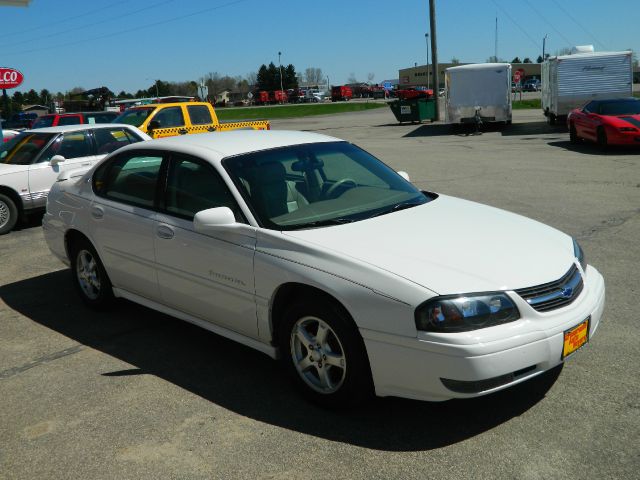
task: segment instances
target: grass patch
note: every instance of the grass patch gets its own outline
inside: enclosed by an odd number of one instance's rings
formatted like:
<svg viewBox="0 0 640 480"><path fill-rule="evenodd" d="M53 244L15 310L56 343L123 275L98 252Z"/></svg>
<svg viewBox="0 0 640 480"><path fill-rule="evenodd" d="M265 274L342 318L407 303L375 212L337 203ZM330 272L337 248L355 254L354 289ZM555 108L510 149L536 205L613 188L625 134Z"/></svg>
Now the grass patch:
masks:
<svg viewBox="0 0 640 480"><path fill-rule="evenodd" d="M517 109L541 109L541 99L530 99L526 100L517 100L512 102L512 109L516 110Z"/></svg>
<svg viewBox="0 0 640 480"><path fill-rule="evenodd" d="M379 108L387 107L386 103L371 102L371 103L342 102L340 103L310 104L256 107L242 107L216 108L216 112L220 120L278 119L303 117L315 115L322 115L361 111Z"/></svg>

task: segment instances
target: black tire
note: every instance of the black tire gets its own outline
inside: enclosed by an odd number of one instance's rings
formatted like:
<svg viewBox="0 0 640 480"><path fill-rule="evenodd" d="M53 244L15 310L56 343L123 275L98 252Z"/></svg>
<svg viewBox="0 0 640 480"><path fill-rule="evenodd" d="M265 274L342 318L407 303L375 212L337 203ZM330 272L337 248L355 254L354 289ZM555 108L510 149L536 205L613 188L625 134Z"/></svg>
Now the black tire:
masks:
<svg viewBox="0 0 640 480"><path fill-rule="evenodd" d="M284 366L296 386L306 398L325 407L338 408L354 406L370 398L374 391L369 364L363 340L349 315L336 303L320 297L314 297L300 300L287 309L280 325L278 338ZM321 326L325 333L318 336Z"/></svg>
<svg viewBox="0 0 640 480"><path fill-rule="evenodd" d="M598 127L597 132L597 142L598 146L602 151L606 151L608 148L608 141L606 132L603 127Z"/></svg>
<svg viewBox="0 0 640 480"><path fill-rule="evenodd" d="M74 285L83 302L92 309L99 310L104 310L108 309L113 305L115 298L113 294L112 284L96 251L89 241L85 239L77 239L72 244L70 250L70 261Z"/></svg>
<svg viewBox="0 0 640 480"><path fill-rule="evenodd" d="M571 123L569 128L569 132L570 142L573 144L577 144L580 142L580 138L578 137L576 129L574 124L572 123Z"/></svg>
<svg viewBox="0 0 640 480"><path fill-rule="evenodd" d="M0 194L0 236L9 233L14 227L18 219L18 210L13 200L9 197L3 194Z"/></svg>
<svg viewBox="0 0 640 480"><path fill-rule="evenodd" d="M550 125L555 125L556 123L556 115L550 112L549 112L547 116L547 123Z"/></svg>

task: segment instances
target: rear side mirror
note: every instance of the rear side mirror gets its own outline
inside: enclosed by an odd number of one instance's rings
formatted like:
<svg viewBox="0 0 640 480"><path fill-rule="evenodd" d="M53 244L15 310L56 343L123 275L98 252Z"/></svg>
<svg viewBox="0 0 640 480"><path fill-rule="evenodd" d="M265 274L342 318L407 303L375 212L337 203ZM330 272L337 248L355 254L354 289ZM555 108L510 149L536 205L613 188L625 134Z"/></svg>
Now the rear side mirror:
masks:
<svg viewBox="0 0 640 480"><path fill-rule="evenodd" d="M50 164L51 166L55 166L59 164L64 162L66 160L64 156L60 155L54 155L50 160Z"/></svg>

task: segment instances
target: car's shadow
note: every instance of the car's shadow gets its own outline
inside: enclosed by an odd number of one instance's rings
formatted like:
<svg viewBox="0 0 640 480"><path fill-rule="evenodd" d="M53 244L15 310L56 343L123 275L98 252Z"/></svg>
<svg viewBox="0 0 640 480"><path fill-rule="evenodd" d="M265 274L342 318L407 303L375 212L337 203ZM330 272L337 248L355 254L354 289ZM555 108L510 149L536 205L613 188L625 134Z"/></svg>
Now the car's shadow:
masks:
<svg viewBox="0 0 640 480"><path fill-rule="evenodd" d="M549 146L583 154L599 156L605 156L610 155L623 156L627 155L638 156L640 153L640 147L630 146L608 146L606 150L603 151L597 144L589 142L583 141L579 143L571 143L568 139L561 141L553 141L548 143Z"/></svg>
<svg viewBox="0 0 640 480"><path fill-rule="evenodd" d="M560 374L558 369L502 392L477 399L439 403L420 402L393 398L376 399L357 409L338 411L325 410L303 400L290 384L279 364L263 354L181 321L128 302L122 302L109 312L94 312L84 307L71 286L71 275L67 269L0 286L0 298L10 307L30 319L74 340L80 344L74 351L88 346L135 366L124 370L99 372L104 376L111 377L145 374L155 375L214 403L244 416L284 428L331 440L384 451L413 451L433 449L457 443L491 429L525 412L542 399Z"/></svg>
<svg viewBox="0 0 640 480"><path fill-rule="evenodd" d="M474 136L486 133L498 132L503 136L515 136L530 137L536 135L561 134L566 134L567 130L565 125L549 125L543 121L537 122L515 123L508 125L497 123L484 123L477 132L473 124L462 125L454 125L438 123L417 125L417 127L403 136L407 138L418 137L457 136Z"/></svg>

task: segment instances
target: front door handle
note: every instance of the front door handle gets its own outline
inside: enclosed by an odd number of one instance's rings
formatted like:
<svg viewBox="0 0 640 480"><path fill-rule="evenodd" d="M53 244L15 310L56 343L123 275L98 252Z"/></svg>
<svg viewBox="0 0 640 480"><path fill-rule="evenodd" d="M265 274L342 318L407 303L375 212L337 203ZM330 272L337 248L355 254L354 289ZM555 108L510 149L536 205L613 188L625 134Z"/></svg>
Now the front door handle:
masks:
<svg viewBox="0 0 640 480"><path fill-rule="evenodd" d="M186 129L182 128L183 129L179 129L178 132L181 135L187 134L188 133Z"/></svg>
<svg viewBox="0 0 640 480"><path fill-rule="evenodd" d="M174 230L170 227L166 225L159 225L156 230L157 235L159 238L166 239L172 239L174 236Z"/></svg>
<svg viewBox="0 0 640 480"><path fill-rule="evenodd" d="M93 206L91 209L91 216L96 219L102 219L104 216L104 211L102 207L97 206Z"/></svg>

